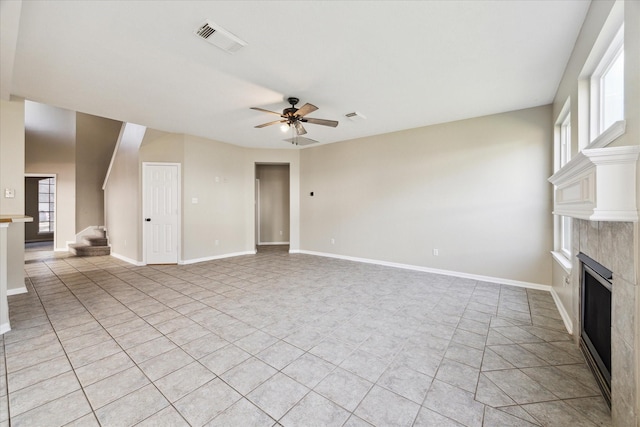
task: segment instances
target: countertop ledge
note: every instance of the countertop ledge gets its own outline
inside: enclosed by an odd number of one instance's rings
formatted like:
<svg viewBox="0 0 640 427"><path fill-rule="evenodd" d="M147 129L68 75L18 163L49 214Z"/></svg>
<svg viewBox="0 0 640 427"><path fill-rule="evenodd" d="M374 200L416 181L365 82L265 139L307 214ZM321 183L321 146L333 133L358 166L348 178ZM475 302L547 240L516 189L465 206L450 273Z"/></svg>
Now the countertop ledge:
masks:
<svg viewBox="0 0 640 427"><path fill-rule="evenodd" d="M0 215L0 223L18 223L33 222L33 217L22 215Z"/></svg>

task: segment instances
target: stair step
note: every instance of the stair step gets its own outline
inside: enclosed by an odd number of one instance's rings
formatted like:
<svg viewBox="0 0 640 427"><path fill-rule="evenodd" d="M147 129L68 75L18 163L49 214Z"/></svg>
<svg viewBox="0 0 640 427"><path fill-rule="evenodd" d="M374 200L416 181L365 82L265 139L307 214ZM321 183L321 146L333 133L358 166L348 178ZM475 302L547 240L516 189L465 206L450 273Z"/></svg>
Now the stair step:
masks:
<svg viewBox="0 0 640 427"><path fill-rule="evenodd" d="M85 237L85 239L89 245L90 246L108 246L108 239L105 237L96 236L94 237Z"/></svg>
<svg viewBox="0 0 640 427"><path fill-rule="evenodd" d="M110 246L94 246L82 244L70 244L69 247L71 252L78 256L103 256L110 255Z"/></svg>

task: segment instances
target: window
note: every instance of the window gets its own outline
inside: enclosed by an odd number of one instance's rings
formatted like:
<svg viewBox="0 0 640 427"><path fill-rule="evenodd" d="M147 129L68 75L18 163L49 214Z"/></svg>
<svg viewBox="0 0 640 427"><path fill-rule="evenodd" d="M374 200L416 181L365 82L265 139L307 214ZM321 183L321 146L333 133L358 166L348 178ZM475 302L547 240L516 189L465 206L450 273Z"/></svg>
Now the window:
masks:
<svg viewBox="0 0 640 427"><path fill-rule="evenodd" d="M600 79L600 92L602 108L601 109L601 126L600 133L608 128L617 121L624 119L624 53L622 48Z"/></svg>
<svg viewBox="0 0 640 427"><path fill-rule="evenodd" d="M571 158L571 115L569 112L565 112L566 115L560 124L560 143L559 145L560 151L559 155L560 159L560 167L564 166ZM563 255L569 259L571 258L571 217L560 216L559 221L559 228L558 232L559 236L559 250Z"/></svg>
<svg viewBox="0 0 640 427"><path fill-rule="evenodd" d="M54 212L55 190L55 178L47 178L38 181L38 195L39 227L38 234L54 233Z"/></svg>
<svg viewBox="0 0 640 427"><path fill-rule="evenodd" d="M560 139L559 148L559 167L564 166L571 158L571 118L570 113L566 113L565 117L562 121L559 126L559 141Z"/></svg>
<svg viewBox="0 0 640 427"><path fill-rule="evenodd" d="M567 99L555 123L555 139L554 143L555 171L559 170L571 160L572 147L571 107L570 99ZM556 216L554 223L554 239L555 241L553 254L555 259L567 270L571 269L571 233L572 221L570 217L562 216Z"/></svg>
<svg viewBox="0 0 640 427"><path fill-rule="evenodd" d="M615 123L624 119L624 25L617 32L613 40L603 55L591 76L591 88L590 92L591 102L591 141L601 135Z"/></svg>
<svg viewBox="0 0 640 427"><path fill-rule="evenodd" d="M572 222L570 217L564 216L560 216L559 220L560 224L560 231L559 229L560 239L559 252L568 259L571 260L571 230Z"/></svg>

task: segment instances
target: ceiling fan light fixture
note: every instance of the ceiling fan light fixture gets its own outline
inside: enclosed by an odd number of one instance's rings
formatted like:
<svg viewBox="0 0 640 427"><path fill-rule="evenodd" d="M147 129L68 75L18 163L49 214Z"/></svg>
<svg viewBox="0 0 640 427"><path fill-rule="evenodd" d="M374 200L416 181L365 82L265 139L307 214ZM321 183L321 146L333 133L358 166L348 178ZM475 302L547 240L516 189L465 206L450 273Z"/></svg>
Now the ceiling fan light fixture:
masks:
<svg viewBox="0 0 640 427"><path fill-rule="evenodd" d="M286 100L290 103L291 107L284 109L281 113L264 109L259 107L250 107L251 109L279 116L282 120L277 120L254 126L256 128L262 128L280 123L282 132L287 132L289 129L294 135L294 129L297 136L308 134L303 124L310 124L334 127L338 126L338 121L308 117L306 116L318 109L315 105L306 103L299 109L295 107L299 100L297 97L290 97Z"/></svg>

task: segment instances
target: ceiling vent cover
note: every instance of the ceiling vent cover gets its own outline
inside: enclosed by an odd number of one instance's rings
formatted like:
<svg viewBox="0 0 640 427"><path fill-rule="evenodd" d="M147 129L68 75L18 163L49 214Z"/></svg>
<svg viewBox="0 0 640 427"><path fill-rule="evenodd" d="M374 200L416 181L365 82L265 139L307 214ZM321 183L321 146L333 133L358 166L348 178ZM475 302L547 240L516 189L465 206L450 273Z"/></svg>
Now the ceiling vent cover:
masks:
<svg viewBox="0 0 640 427"><path fill-rule="evenodd" d="M229 53L235 53L243 47L247 45L247 43L208 19L203 25L196 29L195 34L199 37Z"/></svg>
<svg viewBox="0 0 640 427"><path fill-rule="evenodd" d="M294 145L303 146L304 146L312 144L319 142L318 141L308 138L297 136L298 137L284 139L284 141L289 142Z"/></svg>
<svg viewBox="0 0 640 427"><path fill-rule="evenodd" d="M353 112L345 114L346 117L352 121L358 121L365 120L366 118L362 113L356 112Z"/></svg>

